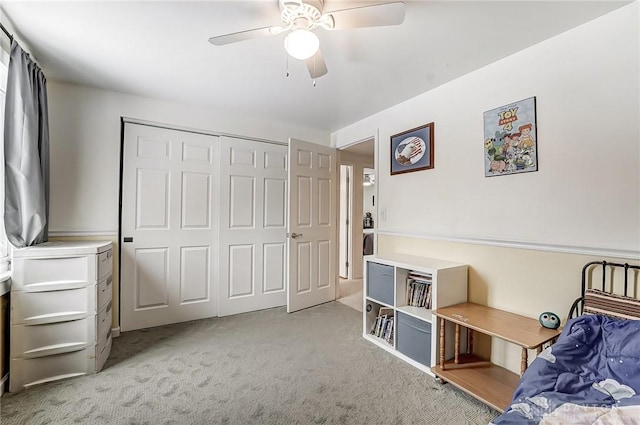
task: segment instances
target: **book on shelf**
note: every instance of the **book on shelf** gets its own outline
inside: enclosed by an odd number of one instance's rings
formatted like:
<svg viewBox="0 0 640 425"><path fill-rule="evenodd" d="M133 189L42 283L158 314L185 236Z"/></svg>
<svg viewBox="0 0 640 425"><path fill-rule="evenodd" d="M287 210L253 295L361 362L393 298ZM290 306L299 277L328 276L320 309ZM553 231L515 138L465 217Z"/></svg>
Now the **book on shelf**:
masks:
<svg viewBox="0 0 640 425"><path fill-rule="evenodd" d="M393 316L394 314L394 309L389 307L380 307L378 314L378 316L382 316L389 315Z"/></svg>
<svg viewBox="0 0 640 425"><path fill-rule="evenodd" d="M430 283L432 282L432 278L431 274L413 271L409 271L408 276L408 278L412 279L415 281L422 283Z"/></svg>
<svg viewBox="0 0 640 425"><path fill-rule="evenodd" d="M408 273L409 275L414 276L427 280L431 280L432 276L431 273L424 272L413 270L409 270Z"/></svg>
<svg viewBox="0 0 640 425"><path fill-rule="evenodd" d="M419 281L409 277L407 280L407 288L406 292L407 296L406 302L408 306L423 307L427 309L431 309L431 295L432 287L431 282Z"/></svg>
<svg viewBox="0 0 640 425"><path fill-rule="evenodd" d="M380 307L377 317L373 324L370 334L383 339L387 341L388 343L393 345L394 325L394 309L386 307Z"/></svg>

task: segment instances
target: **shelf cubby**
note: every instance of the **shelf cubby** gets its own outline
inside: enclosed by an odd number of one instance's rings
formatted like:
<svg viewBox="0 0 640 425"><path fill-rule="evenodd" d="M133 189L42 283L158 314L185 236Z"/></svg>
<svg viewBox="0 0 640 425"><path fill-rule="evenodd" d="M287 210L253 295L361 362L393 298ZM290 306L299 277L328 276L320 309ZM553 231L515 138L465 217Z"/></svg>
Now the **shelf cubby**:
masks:
<svg viewBox="0 0 640 425"><path fill-rule="evenodd" d="M395 342L395 318L392 325L393 329L392 334L390 338L386 339L383 337L375 335L376 322L380 314L380 309L386 309L394 313L395 311L392 307L382 304L371 299L367 298L365 305L365 333L367 338L387 348L393 349Z"/></svg>

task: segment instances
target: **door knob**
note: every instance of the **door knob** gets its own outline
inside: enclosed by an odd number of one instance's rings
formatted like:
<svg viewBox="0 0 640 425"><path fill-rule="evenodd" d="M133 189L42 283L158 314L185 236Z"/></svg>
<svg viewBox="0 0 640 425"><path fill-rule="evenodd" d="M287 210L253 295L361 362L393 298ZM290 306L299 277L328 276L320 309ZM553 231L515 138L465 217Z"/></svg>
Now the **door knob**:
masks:
<svg viewBox="0 0 640 425"><path fill-rule="evenodd" d="M304 236L302 235L304 234L291 233L290 237L294 239L296 238Z"/></svg>

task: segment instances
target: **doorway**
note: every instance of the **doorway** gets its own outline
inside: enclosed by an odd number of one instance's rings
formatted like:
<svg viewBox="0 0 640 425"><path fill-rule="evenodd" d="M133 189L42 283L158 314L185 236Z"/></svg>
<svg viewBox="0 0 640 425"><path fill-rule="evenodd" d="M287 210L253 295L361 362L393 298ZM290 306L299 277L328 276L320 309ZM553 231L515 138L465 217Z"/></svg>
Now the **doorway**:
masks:
<svg viewBox="0 0 640 425"><path fill-rule="evenodd" d="M350 218L352 207L352 185L353 165L340 165L339 188L339 206L339 279L348 279L352 276L351 269L352 257L350 248L353 242L351 232L352 219Z"/></svg>
<svg viewBox="0 0 640 425"><path fill-rule="evenodd" d="M377 215L375 198L377 193L375 182L376 173L375 168L375 138L370 138L340 149L340 195L339 199L340 237L339 251L340 267L340 274L337 297L338 301L362 312L363 258L366 247L368 255L374 253L375 241L375 219ZM370 212L370 218L365 214Z"/></svg>

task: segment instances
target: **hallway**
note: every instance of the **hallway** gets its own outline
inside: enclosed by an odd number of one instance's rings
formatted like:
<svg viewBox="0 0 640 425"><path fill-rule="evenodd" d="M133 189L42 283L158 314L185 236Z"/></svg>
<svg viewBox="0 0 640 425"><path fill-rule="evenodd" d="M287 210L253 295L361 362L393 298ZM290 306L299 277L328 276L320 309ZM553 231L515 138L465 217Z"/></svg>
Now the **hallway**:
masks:
<svg viewBox="0 0 640 425"><path fill-rule="evenodd" d="M360 312L363 312L363 279L348 280L340 278L339 281L340 289L338 301Z"/></svg>

